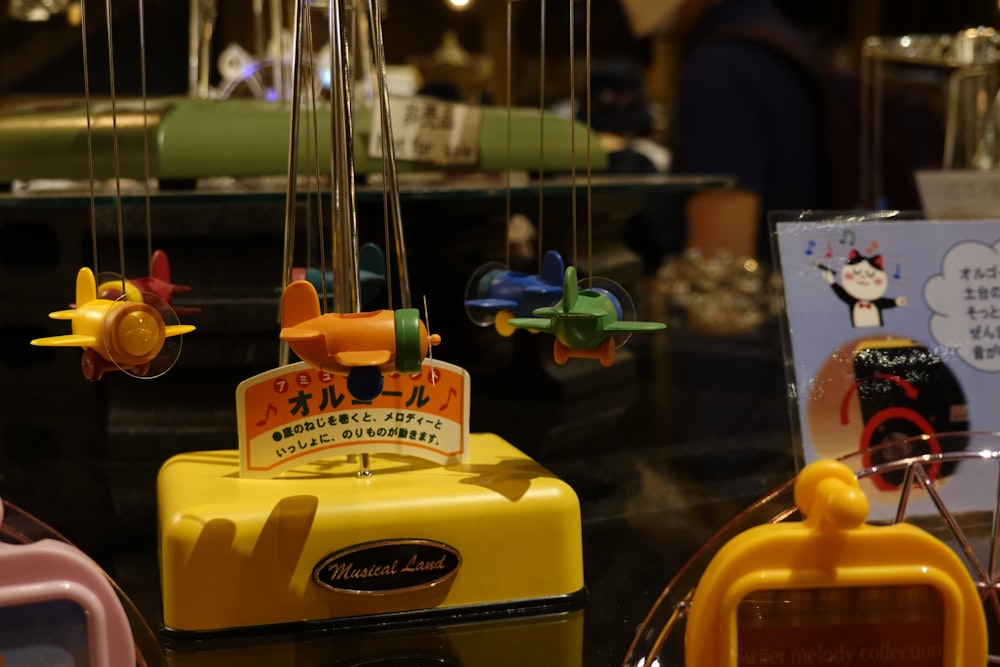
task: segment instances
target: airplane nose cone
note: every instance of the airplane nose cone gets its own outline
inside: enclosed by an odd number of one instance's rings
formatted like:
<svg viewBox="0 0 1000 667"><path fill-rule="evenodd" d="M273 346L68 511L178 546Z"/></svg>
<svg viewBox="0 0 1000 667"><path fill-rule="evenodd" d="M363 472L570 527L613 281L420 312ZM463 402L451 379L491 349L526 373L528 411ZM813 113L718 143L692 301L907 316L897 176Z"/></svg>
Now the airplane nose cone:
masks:
<svg viewBox="0 0 1000 667"><path fill-rule="evenodd" d="M144 311L135 311L129 313L123 318L118 327L119 341L124 351L131 356L144 358L155 351L159 342L159 327L155 317Z"/></svg>
<svg viewBox="0 0 1000 667"><path fill-rule="evenodd" d="M132 367L148 363L161 351L165 340L165 326L161 315L146 303L118 302L110 309L105 318L103 335L107 354L106 358L120 367Z"/></svg>

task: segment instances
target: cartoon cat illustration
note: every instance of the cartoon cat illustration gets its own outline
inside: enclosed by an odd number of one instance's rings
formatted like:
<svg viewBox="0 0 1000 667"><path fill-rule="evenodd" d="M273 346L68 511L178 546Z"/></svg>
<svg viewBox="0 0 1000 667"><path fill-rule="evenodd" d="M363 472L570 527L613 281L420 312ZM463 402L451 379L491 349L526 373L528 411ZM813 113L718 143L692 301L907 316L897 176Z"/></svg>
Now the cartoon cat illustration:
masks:
<svg viewBox="0 0 1000 667"><path fill-rule="evenodd" d="M822 277L832 288L835 294L850 307L852 326L856 328L875 327L883 326L882 310L906 305L906 297L889 298L884 296L887 290L889 279L887 274L883 269L882 255L863 256L856 250L851 250L847 260L840 272L840 284L837 283L834 270L822 265L818 265Z"/></svg>

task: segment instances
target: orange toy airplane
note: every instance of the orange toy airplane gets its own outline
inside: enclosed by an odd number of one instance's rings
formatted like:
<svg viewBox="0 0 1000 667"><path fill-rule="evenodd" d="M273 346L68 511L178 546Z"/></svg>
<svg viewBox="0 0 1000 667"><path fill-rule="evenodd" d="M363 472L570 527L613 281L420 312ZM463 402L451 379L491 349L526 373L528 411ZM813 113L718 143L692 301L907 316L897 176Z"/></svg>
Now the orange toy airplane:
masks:
<svg viewBox="0 0 1000 667"><path fill-rule="evenodd" d="M384 374L418 372L429 348L440 343L440 335L428 333L415 308L352 313L333 313L321 314L319 298L314 286L309 281L299 280L291 283L284 291L281 303L281 337L303 361L318 369L347 376L348 391L358 400L371 400L381 394Z"/></svg>

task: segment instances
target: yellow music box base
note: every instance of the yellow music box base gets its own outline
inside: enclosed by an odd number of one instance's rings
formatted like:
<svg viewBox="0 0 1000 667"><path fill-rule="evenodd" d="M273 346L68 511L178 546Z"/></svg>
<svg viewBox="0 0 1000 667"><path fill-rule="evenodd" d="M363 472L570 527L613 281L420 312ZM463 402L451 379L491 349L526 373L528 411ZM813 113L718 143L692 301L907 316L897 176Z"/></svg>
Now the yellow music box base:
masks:
<svg viewBox="0 0 1000 667"><path fill-rule="evenodd" d="M370 456L371 476L360 476L358 461L346 458L308 463L273 479L241 479L237 450L184 453L166 461L158 478L161 575L164 631L172 635L213 635L292 626L356 626L566 610L580 606L584 592L579 503L573 489L516 448L493 434L472 434L469 461L445 467L412 457L383 454Z"/></svg>

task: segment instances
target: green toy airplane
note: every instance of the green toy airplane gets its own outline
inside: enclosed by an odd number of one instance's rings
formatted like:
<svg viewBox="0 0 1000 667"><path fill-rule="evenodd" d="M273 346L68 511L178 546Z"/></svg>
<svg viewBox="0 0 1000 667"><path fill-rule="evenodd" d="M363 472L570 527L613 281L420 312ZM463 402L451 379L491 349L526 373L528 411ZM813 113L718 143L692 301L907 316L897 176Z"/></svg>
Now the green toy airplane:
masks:
<svg viewBox="0 0 1000 667"><path fill-rule="evenodd" d="M665 323L638 321L622 321L623 312L620 300L607 290L598 288L579 289L575 267L570 266L565 269L562 299L552 306L535 309L532 314L536 317L513 318L507 322L513 327L550 332L555 336L553 355L556 363L562 365L570 358L598 358L603 366L609 366L613 363L616 344L614 335L658 330L666 328Z"/></svg>

